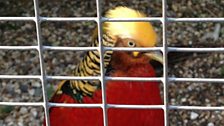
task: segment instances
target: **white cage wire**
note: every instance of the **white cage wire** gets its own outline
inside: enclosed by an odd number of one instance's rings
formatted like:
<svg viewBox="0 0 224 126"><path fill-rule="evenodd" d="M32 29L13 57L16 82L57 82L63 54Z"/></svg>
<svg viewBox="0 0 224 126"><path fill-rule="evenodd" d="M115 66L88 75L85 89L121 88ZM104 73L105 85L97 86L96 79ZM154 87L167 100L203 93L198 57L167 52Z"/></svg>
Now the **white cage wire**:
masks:
<svg viewBox="0 0 224 126"><path fill-rule="evenodd" d="M50 126L49 117L49 108L53 106L70 107L81 107L92 108L97 107L103 109L104 126L107 126L107 108L124 108L147 109L164 109L164 122L165 126L169 126L168 114L168 110L174 109L191 110L224 110L224 107L192 106L180 106L168 105L168 82L204 82L223 83L224 79L220 78L182 78L168 77L167 72L168 67L167 64L168 61L167 56L168 52L224 52L224 48L186 48L168 47L167 42L166 31L168 22L224 22L224 18L171 18L167 17L166 12L166 0L162 0L162 17L137 18L112 18L114 19L106 18L101 16L101 7L100 0L96 0L97 6L97 17L41 17L39 14L39 7L38 0L33 0L35 13L35 17L0 17L0 21L34 21L36 26L36 30L38 45L36 46L0 46L0 50L38 50L41 71L41 75L0 75L0 79L37 79L41 80L42 86L43 98L43 102L0 102L0 105L17 106L40 106L44 107L44 111L46 119L46 125ZM102 23L106 21L110 21L114 22L123 21L157 21L162 23L163 39L163 47L141 48L119 48L103 47L101 42L102 30ZM164 63L163 70L163 77L152 78L124 77L108 77L104 75L103 54L105 50L113 50L136 51L161 51L163 54L163 59ZM51 76L45 75L45 67L43 61L43 50L48 50L67 51L65 50L79 51L98 50L100 54L101 67L101 75L98 77L85 77L63 76ZM42 45L40 25L41 22L48 22L50 21L65 21L63 22L72 21L93 21L97 22L98 28L99 47L66 47L44 46ZM141 81L155 81L163 83L164 101L163 99L164 105L123 105L107 104L106 100L105 85L105 80L118 80ZM52 103L48 102L46 92L46 80L100 80L102 84L102 104L74 104Z"/></svg>

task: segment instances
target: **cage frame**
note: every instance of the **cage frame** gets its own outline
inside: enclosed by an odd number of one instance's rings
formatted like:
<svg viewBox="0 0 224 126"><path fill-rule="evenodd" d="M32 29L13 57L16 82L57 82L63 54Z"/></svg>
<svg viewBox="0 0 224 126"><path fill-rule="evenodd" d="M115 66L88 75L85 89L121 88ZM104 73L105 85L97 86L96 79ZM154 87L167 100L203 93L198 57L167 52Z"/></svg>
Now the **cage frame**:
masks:
<svg viewBox="0 0 224 126"><path fill-rule="evenodd" d="M220 106L180 106L182 105L177 106L168 104L168 86L170 82L205 82L220 83L224 83L224 78L184 78L168 77L168 61L167 56L168 52L224 52L224 48L220 47L212 48L188 48L172 47L168 47L167 42L167 23L172 22L224 22L224 18L221 17L219 18L172 18L167 16L166 0L162 0L162 17L131 18L106 18L101 16L101 5L100 0L96 0L97 17L44 17L40 16L39 11L39 7L38 0L33 0L34 9L35 15L34 17L0 17L0 21L31 21L35 22L36 33L37 37L37 46L0 46L0 50L37 50L38 54L41 74L39 75L0 75L0 79L40 79L42 86L43 102L0 102L0 105L15 106L43 106L46 119L46 125L50 126L49 115L49 107L74 107L97 108L102 108L103 112L103 120L104 126L108 126L107 109L110 108L123 108L146 109L164 109L164 122L165 126L169 126L168 111L171 110L224 110L224 107ZM163 68L163 77L142 78L136 77L108 77L104 75L103 52L108 50L115 51L161 51L163 54L163 59L164 63ZM149 22L162 22L162 30L163 46L161 47L142 48L110 47L103 47L101 42L102 36L102 23L107 21L114 22L138 21ZM45 70L43 54L44 50L69 51L90 51L95 50L99 51L101 64L100 66L101 70L101 75L98 77L86 77L64 76L50 76L46 75ZM50 46L46 46L42 45L41 34L41 26L40 26L42 22L52 22L50 21L58 22L62 22L93 21L97 23L98 27L98 31L99 47L68 47ZM152 81L159 82L163 83L163 95L164 93L163 105L130 105L106 104L105 81L109 80L118 81L116 80L128 81ZM46 88L46 80L100 80L102 85L102 104L72 104L54 103L48 102Z"/></svg>

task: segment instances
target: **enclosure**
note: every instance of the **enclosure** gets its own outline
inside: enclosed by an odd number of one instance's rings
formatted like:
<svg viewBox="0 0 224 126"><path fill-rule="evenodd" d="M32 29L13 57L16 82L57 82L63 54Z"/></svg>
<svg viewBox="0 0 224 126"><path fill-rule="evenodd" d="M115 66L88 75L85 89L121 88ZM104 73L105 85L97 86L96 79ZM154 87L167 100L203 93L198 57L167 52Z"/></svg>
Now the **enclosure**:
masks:
<svg viewBox="0 0 224 126"><path fill-rule="evenodd" d="M80 107L81 106L97 106L102 108L104 113L110 105L103 100L103 104L75 104L69 105L63 104L49 103L48 99L56 89L58 84L61 80L82 79L94 79L103 81L112 79L102 74L98 77L77 77L71 76L73 70L83 56L83 52L87 50L97 50L100 52L105 49L109 49L101 45L98 47L90 47L92 34L95 27L98 27L101 39L101 26L104 21L149 21L154 25L159 37L157 47L144 49L148 51L161 51L163 54L164 65L160 70L159 77L155 78L140 78L141 80L156 81L161 82L161 94L163 98L164 105L137 106L122 105L123 108L139 108L144 107L149 109L156 108L164 109L165 123L166 126L171 125L205 125L209 126L224 125L223 117L224 91L224 65L224 30L223 26L224 20L224 1L220 0L171 0L104 0L89 1L75 0L65 0L61 1L57 0L49 1L51 0L7 0L5 1L0 1L0 91L1 95L0 100L0 125L42 125L44 118L44 114L49 113L48 108L52 106ZM110 19L103 17L106 10L120 5L129 7L143 12L147 14L148 18L130 19ZM125 80L130 79L139 80L139 78L113 78ZM107 119L105 115L103 124L107 125ZM143 50L142 48L130 49L128 50ZM116 49L116 48L110 50L124 50L124 48Z"/></svg>

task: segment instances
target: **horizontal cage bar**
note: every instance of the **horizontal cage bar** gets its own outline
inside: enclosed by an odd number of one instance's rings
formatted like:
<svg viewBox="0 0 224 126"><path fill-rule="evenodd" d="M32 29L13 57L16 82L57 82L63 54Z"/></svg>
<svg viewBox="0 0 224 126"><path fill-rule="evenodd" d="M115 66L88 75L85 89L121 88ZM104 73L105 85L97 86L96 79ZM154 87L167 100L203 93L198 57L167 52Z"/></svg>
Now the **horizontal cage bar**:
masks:
<svg viewBox="0 0 224 126"><path fill-rule="evenodd" d="M105 77L105 80L120 81L149 81L162 82L163 80L163 78L155 77L157 78L151 77Z"/></svg>
<svg viewBox="0 0 224 126"><path fill-rule="evenodd" d="M107 50L110 51L161 51L164 49L161 47L156 47L142 48L137 48L123 47L104 47L104 50L107 51Z"/></svg>
<svg viewBox="0 0 224 126"><path fill-rule="evenodd" d="M223 17L217 18L177 18L167 17L166 20L166 22L224 22L224 18ZM59 22L64 21L98 21L96 17L39 17L39 20L42 21L55 21ZM130 21L128 22L143 21L159 21L163 22L163 18L161 17L155 17L137 18L106 18L104 17L100 20L102 20L102 22L110 21L111 22L123 22ZM35 21L35 17L0 17L0 21Z"/></svg>
<svg viewBox="0 0 224 126"><path fill-rule="evenodd" d="M102 78L95 76L88 76L90 77L86 76L85 77L71 76L45 76L47 80L99 80Z"/></svg>
<svg viewBox="0 0 224 126"><path fill-rule="evenodd" d="M209 48L191 48L173 47L167 47L168 51L171 52L224 52L224 48L223 47ZM99 47L68 47L50 46L42 46L43 50L47 50L64 51L92 51L99 50ZM121 47L104 47L104 51L144 51L159 51L163 52L163 47L154 47L144 48L138 47L140 48ZM38 50L38 46L0 46L0 50L31 50L35 49Z"/></svg>
<svg viewBox="0 0 224 126"><path fill-rule="evenodd" d="M46 50L52 50L65 51L65 50L68 51L92 51L99 50L99 47L64 47L50 46L43 46L43 49Z"/></svg>
<svg viewBox="0 0 224 126"><path fill-rule="evenodd" d="M34 49L38 50L38 46L0 46L0 50L34 50Z"/></svg>
<svg viewBox="0 0 224 126"><path fill-rule="evenodd" d="M41 79L41 76L39 75L0 75L0 79Z"/></svg>
<svg viewBox="0 0 224 126"><path fill-rule="evenodd" d="M125 105L111 104L107 104L107 108L116 108L131 109L164 109L164 105Z"/></svg>
<svg viewBox="0 0 224 126"><path fill-rule="evenodd" d="M35 21L35 17L0 17L0 21Z"/></svg>
<svg viewBox="0 0 224 126"><path fill-rule="evenodd" d="M220 47L212 48L186 48L172 47L168 47L168 51L171 52L224 52L224 48L222 47L218 48Z"/></svg>
<svg viewBox="0 0 224 126"><path fill-rule="evenodd" d="M164 77L115 77L105 76L105 80L116 81L148 81L163 82ZM222 78L182 78L168 77L168 81L171 82L205 82L220 83L224 83L224 79ZM83 77L75 76L46 76L45 80L100 80L101 78L97 76L87 76ZM41 76L39 75L0 75L0 79L41 79Z"/></svg>
<svg viewBox="0 0 224 126"><path fill-rule="evenodd" d="M78 104L64 103L56 103L48 102L48 105L51 107L70 107L68 108L72 107L76 107L91 108L101 108L102 106L102 104Z"/></svg>
<svg viewBox="0 0 224 126"><path fill-rule="evenodd" d="M178 106L170 105L169 108L171 110L214 110L212 111L220 110L224 110L224 107L220 107L210 106Z"/></svg>
<svg viewBox="0 0 224 126"><path fill-rule="evenodd" d="M44 102L0 102L0 105L15 106L44 106Z"/></svg>
<svg viewBox="0 0 224 126"><path fill-rule="evenodd" d="M53 21L56 22L54 21L60 22L62 22L67 21L65 22L74 21L95 21L96 23L97 19L96 17L40 17L40 21Z"/></svg>
<svg viewBox="0 0 224 126"><path fill-rule="evenodd" d="M188 106L168 105L168 109L171 110L210 110L214 111L219 110L224 110L224 107L216 106ZM106 107L109 108L116 108L133 109L164 109L164 105L131 105L113 104L107 104ZM76 107L81 108L79 107L86 108L101 108L103 104L78 104L60 103L54 103L48 102L49 107L67 107L71 108L72 107ZM0 102L0 105L11 106L44 106L44 102Z"/></svg>
<svg viewBox="0 0 224 126"><path fill-rule="evenodd" d="M167 79L171 82L205 82L220 83L224 83L224 79L222 78L177 78L171 77Z"/></svg>

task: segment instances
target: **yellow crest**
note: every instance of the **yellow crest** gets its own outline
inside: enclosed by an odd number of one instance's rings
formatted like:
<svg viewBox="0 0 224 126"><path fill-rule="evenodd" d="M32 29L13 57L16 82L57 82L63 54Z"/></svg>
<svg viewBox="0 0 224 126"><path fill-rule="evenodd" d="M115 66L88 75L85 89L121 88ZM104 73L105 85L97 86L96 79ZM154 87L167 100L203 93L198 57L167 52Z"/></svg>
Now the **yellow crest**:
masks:
<svg viewBox="0 0 224 126"><path fill-rule="evenodd" d="M157 36L151 24L152 23L146 22L105 22L104 27L105 32L113 36L118 36L122 38L131 38L137 41L140 46L145 47L151 47L155 46L157 40ZM106 13L106 17L111 18L141 18L146 17L146 15L138 11L125 7L117 7L114 9L110 10Z"/></svg>

